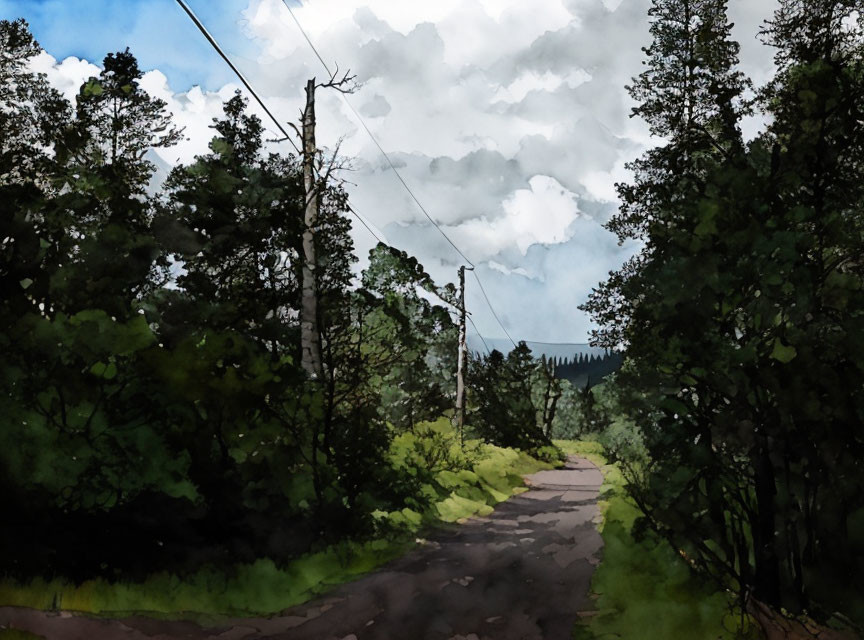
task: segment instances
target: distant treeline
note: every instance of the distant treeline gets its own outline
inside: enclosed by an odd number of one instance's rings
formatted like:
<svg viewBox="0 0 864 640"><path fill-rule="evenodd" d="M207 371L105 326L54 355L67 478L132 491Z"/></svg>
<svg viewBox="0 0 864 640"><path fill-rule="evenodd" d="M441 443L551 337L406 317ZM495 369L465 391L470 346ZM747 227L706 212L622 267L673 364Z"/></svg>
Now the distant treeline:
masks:
<svg viewBox="0 0 864 640"><path fill-rule="evenodd" d="M608 352L601 356L581 354L575 354L572 360L568 358L559 359L555 357L551 358L556 378L567 380L576 387L594 386L607 376L620 368L622 361L622 355L615 353Z"/></svg>

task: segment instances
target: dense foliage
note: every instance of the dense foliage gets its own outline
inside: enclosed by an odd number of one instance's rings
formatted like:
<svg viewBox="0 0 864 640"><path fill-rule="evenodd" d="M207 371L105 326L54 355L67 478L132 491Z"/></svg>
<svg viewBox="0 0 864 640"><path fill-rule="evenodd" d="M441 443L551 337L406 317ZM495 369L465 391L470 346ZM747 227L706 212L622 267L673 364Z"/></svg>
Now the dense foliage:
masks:
<svg viewBox="0 0 864 640"><path fill-rule="evenodd" d="M586 306L601 327L594 339L600 346L626 348L626 360L619 377L624 405L640 429L647 456L633 454L626 469L630 490L646 517L646 523L684 553L693 565L739 595L742 606L807 615L823 621L852 618L862 625L864 582L864 353L862 349L864 206L864 16L860 2L829 0L783 0L761 36L776 52L777 74L754 95L747 80L736 70L738 45L731 40L725 0L655 0L651 11L653 43L646 51L646 69L629 90L639 104L635 111L664 142L632 164L633 181L618 188L623 207L608 226L622 239L637 238L645 244L641 253L594 292ZM765 130L748 143L741 137L740 122L752 110L769 122Z"/></svg>
<svg viewBox="0 0 864 640"><path fill-rule="evenodd" d="M349 537L376 535L395 522L380 513L422 513L455 490L439 481L443 472L465 471L483 463L469 447L454 456L452 432L429 424L453 407L457 331L447 307L457 300L452 285L439 289L413 257L380 244L371 252L369 266L357 280L345 191L337 181L319 182L321 210L316 227L318 288L324 376L310 381L299 366L299 320L304 189L299 159L268 150L261 123L238 93L226 102L207 153L173 169L163 184L154 180L153 152L181 139L164 104L140 88L141 72L129 51L106 56L101 74L86 81L71 105L29 66L40 50L23 21L0 23L0 284L4 293L0 306L0 488L4 514L0 535L4 549L0 570L13 576L140 577L160 568L192 571L209 562L219 567L269 558L278 562ZM534 444L514 436L506 444ZM530 388L519 389L530 407Z"/></svg>

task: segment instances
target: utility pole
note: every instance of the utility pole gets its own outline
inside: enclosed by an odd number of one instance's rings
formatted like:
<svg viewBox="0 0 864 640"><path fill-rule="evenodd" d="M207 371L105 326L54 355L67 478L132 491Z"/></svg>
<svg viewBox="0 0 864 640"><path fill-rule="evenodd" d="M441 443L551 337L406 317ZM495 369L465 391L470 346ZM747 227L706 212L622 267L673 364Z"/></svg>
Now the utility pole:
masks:
<svg viewBox="0 0 864 640"><path fill-rule="evenodd" d="M460 315L457 369L457 389L454 421L460 436L460 442L464 447L464 424L465 402L465 384L464 380L467 354L467 335L466 322L467 314L465 302L465 266L460 266L459 271L459 311Z"/></svg>
<svg viewBox="0 0 864 640"><path fill-rule="evenodd" d="M321 190L325 188L333 170L340 168L337 164L338 146L325 173L316 176L316 161L318 152L316 138L315 94L317 88L332 88L344 94L353 93L355 77L346 72L340 79L338 66L327 82L316 85L316 78L308 79L306 87L306 105L302 115L302 132L298 132L302 139L303 172L305 197L304 224L302 240L303 258L300 319L301 329L301 366L310 378L318 380L323 379L320 326L318 314L318 260L315 234L320 212Z"/></svg>
<svg viewBox="0 0 864 640"><path fill-rule="evenodd" d="M315 237L315 229L318 220L320 203L319 196L319 187L316 183L315 170L315 161L317 153L315 130L316 123L315 112L315 98L316 82L314 78L307 82L306 90L306 105L302 119L303 159L304 188L305 194L304 227L302 239L304 259L302 271L301 333L301 366L310 378L320 380L323 376L318 316L317 256Z"/></svg>

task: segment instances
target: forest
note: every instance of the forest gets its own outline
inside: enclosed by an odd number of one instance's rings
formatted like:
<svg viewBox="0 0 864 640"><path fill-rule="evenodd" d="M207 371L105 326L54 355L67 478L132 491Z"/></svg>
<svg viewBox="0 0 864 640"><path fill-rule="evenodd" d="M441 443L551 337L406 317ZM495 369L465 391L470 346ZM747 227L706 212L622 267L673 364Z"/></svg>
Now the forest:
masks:
<svg viewBox="0 0 864 640"><path fill-rule="evenodd" d="M581 308L596 324L592 345L609 350L606 358L565 362L534 357L526 345L467 357L464 427L455 418L459 296L454 284L436 284L416 258L380 242L360 272L351 238L348 187L325 168L335 159L316 152L318 213L315 231L320 376L303 368L301 315L304 302L304 159L273 144L240 91L225 102L207 153L174 167L163 182L154 181L153 150L172 147L183 135L163 103L140 88L142 72L129 49L109 54L71 103L30 66L41 50L24 20L0 21L0 391L1 596L38 582L54 609L63 608L53 584L142 584L160 574L173 585L257 577L262 565L277 573L314 554L373 555L364 570L400 553L381 541L408 543L427 528L479 513L510 496L525 473L561 465L573 440L596 444L622 477L618 496L635 510L628 544L656 543L765 632L782 628L786 637L854 638L864 627L864 116L864 9L859 0L782 0L759 37L775 52L776 74L762 87L741 73L726 0L653 0L649 14L652 42L628 91L658 143L629 166L632 178L616 186L622 207L605 226L622 241L638 240L640 252L596 287ZM279 612L286 601L251 604L227 598L210 605L224 613ZM743 122L761 122L759 133L745 138Z"/></svg>
<svg viewBox="0 0 864 640"><path fill-rule="evenodd" d="M623 442L618 451L629 493L643 514L637 525L668 540L694 568L737 597L740 607L761 619L777 615L803 615L832 625L864 624L864 428L864 335L861 331L864 275L864 7L857 1L782 1L759 35L774 52L776 74L763 86L756 86L738 70L738 51L724 1L679 2L656 0L651 9L653 43L645 51L645 70L628 89L638 105L634 111L663 143L632 163L633 180L619 186L621 209L607 226L621 239L638 238L645 244L641 252L594 291L584 308L598 322L595 344L609 348L625 346L625 361L618 376L619 406L638 426L639 442ZM745 118L756 118L765 126L749 141L741 132Z"/></svg>
<svg viewBox="0 0 864 640"><path fill-rule="evenodd" d="M452 417L458 330L450 312L457 302L453 285L437 286L415 259L382 243L371 252L368 267L356 278L345 191L337 181L321 179L318 230L318 299L324 376L312 380L301 368L299 320L304 193L301 163L295 155L266 152L263 126L239 93L224 104L224 116L214 123L210 152L174 169L162 185L154 185L150 151L175 144L181 135L162 103L138 86L142 73L129 50L105 56L102 73L83 84L72 106L27 64L40 50L24 21L0 22L2 97L2 291L2 442L3 548L0 570L17 579L44 578L140 580L157 571L192 572L208 565L224 569L265 558L280 563L338 542L394 534L452 492L434 479L437 471L473 468L480 454L440 418ZM560 383L522 347L508 357L498 352L471 362L470 439L520 450L551 461L562 456L550 443L553 413L532 396L540 386L560 396Z"/></svg>

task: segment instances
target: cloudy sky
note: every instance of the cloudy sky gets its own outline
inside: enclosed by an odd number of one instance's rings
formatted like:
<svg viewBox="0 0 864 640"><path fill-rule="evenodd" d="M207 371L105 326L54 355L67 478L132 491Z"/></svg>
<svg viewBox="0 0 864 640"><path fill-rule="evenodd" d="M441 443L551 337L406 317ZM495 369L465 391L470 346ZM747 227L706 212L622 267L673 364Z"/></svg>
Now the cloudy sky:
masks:
<svg viewBox="0 0 864 640"><path fill-rule="evenodd" d="M648 44L647 0L303 0L290 0L296 15L327 62L355 72L363 86L349 99L425 207L476 267L502 323L516 340L585 343L591 324L577 308L593 287L637 249L621 245L601 226L616 209L614 182L627 179L624 165L652 143L642 123L628 118L632 105L623 87L641 69L641 47ZM186 161L205 150L213 132L207 126L239 84L173 0L0 0L0 18L26 17L45 51L37 66L71 97L84 79L96 73L104 53L130 47L146 71L144 87L166 101L189 139L160 155L166 166ZM319 143L332 148L341 138L343 154L353 159L346 174L354 207L392 244L417 256L439 282L454 281L461 258L417 208L352 112L334 91L318 93ZM188 0L192 7L282 121L298 120L306 78L326 75L280 0ZM759 26L771 13L777 0L729 0L742 52L742 67L759 84L771 73L771 51L757 41ZM505 335L484 303L476 281L469 277L466 300L481 333L492 338ZM359 255L365 256L375 240L359 223L353 232Z"/></svg>

